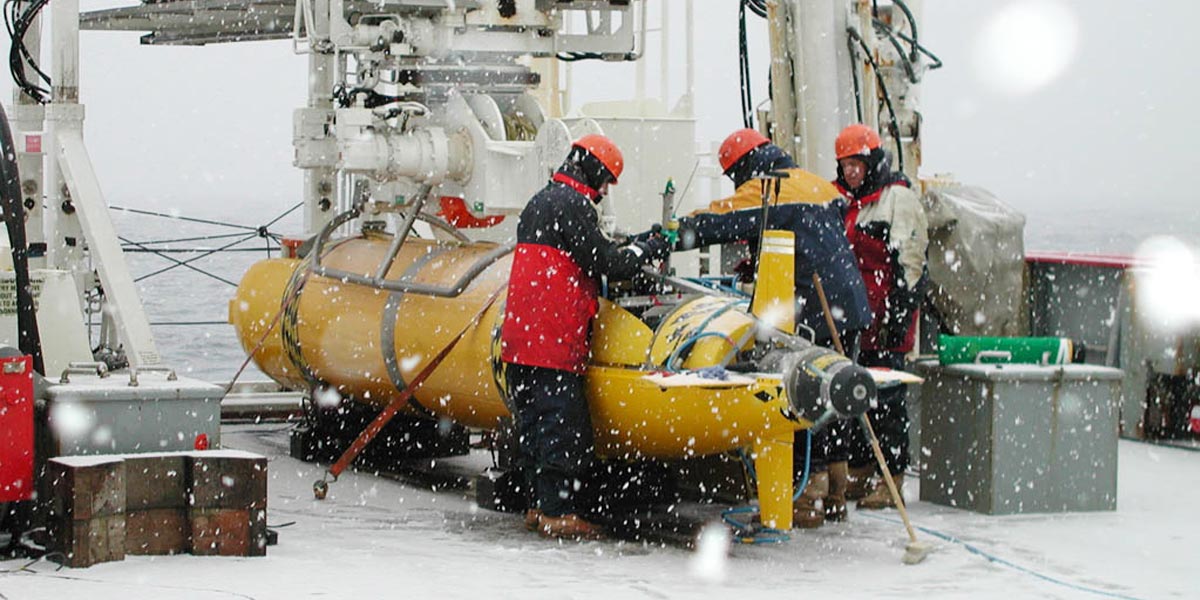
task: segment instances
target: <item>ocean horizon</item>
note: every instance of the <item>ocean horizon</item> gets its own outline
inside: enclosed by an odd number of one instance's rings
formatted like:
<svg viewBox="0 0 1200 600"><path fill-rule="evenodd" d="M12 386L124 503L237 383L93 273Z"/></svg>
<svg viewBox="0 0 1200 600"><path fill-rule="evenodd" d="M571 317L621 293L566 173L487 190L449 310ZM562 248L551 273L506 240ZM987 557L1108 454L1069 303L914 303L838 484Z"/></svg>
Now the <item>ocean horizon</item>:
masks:
<svg viewBox="0 0 1200 600"><path fill-rule="evenodd" d="M233 327L227 324L229 302L244 272L255 262L266 258L266 251L250 252L220 252L189 263L196 269L176 267L137 282L163 362L183 376L221 383L230 381L247 356L237 340ZM1200 212L1190 210L1130 207L1118 210L1108 209L1091 213L1052 208L1026 214L1025 247L1027 252L1051 251L1132 256L1141 242L1156 235L1171 235L1200 250ZM235 215L237 228L119 212L112 215L119 236L135 242L251 233L252 222ZM129 253L127 258L135 279L172 266L167 258L145 253ZM302 223L295 212L269 228L271 232L287 235L299 231ZM175 246L221 246L238 238L223 238L181 243ZM267 379L251 362L239 381ZM256 237L238 247L263 249L264 239ZM194 254L170 254L171 258L182 261L199 256ZM219 216L195 215L199 218L225 222ZM287 209L282 209L261 220L264 224ZM186 211L178 211L177 217L193 217Z"/></svg>

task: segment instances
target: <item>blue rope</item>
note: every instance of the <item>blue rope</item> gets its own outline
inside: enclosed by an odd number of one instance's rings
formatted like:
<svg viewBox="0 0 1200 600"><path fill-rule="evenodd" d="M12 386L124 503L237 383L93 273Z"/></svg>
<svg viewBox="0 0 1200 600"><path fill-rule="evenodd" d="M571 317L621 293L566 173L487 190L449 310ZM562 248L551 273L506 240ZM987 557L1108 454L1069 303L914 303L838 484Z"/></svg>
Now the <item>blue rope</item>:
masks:
<svg viewBox="0 0 1200 600"><path fill-rule="evenodd" d="M731 515L746 513L753 513L757 511L756 507L752 506L729 508L721 513L722 520L735 529L735 541L745 544L780 543L790 540L790 534L774 528L762 528L756 531L751 523L744 523L735 519ZM802 478L793 497L793 502L801 495L808 482L810 474L812 434L811 430L806 430L805 443L806 451ZM755 470L752 462L743 450L739 449L738 454L745 465L752 480L757 481Z"/></svg>
<svg viewBox="0 0 1200 600"><path fill-rule="evenodd" d="M1058 579L1016 564L991 554L969 543L948 534L922 526L913 526L918 530L942 540L962 546L966 550L987 560L1053 584L1084 592L1102 596L1124 600L1141 600L1136 597L1097 589L1084 586ZM897 524L902 522L889 518L859 511L857 514L870 518Z"/></svg>
<svg viewBox="0 0 1200 600"><path fill-rule="evenodd" d="M675 372L679 371L679 367L674 367L673 364L680 356L683 352L691 347L701 339L708 337L719 337L725 340L732 346L736 346L736 342L726 334L713 331L715 332L702 332L693 334L682 344L676 348L668 358L666 362L666 367L668 371Z"/></svg>
<svg viewBox="0 0 1200 600"><path fill-rule="evenodd" d="M682 351L692 345L702 337L706 335L722 335L728 339L727 335L714 332L704 332L705 327L719 316L740 305L749 303L745 300L740 300L731 302L721 307L704 319L688 338L673 351L666 362L665 367L669 370L673 370L671 364L675 358L677 358ZM735 343L730 339L731 344Z"/></svg>
<svg viewBox="0 0 1200 600"><path fill-rule="evenodd" d="M721 280L726 279L732 280L732 277L719 277L715 278L701 277L689 277L684 279L710 288L728 293L743 298L749 298L750 295L737 288L722 282Z"/></svg>
<svg viewBox="0 0 1200 600"><path fill-rule="evenodd" d="M812 443L812 429L805 429L805 458L801 481L794 492L793 499L793 503L800 497L807 485L810 474Z"/></svg>
<svg viewBox="0 0 1200 600"><path fill-rule="evenodd" d="M790 534L779 529L763 527L756 528L750 523L744 523L733 518L732 515L745 513L750 514L757 512L757 508L752 506L730 508L722 512L721 517L723 521L735 529L733 540L742 544L782 543L790 540Z"/></svg>

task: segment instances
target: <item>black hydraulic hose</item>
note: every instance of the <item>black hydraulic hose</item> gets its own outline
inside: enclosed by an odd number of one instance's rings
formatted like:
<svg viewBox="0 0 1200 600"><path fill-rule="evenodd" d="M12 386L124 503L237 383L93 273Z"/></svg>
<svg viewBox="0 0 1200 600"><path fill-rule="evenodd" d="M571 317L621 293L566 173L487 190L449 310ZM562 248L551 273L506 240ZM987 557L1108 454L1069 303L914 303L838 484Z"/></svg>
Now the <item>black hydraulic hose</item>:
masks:
<svg viewBox="0 0 1200 600"><path fill-rule="evenodd" d="M919 78L915 71L912 60L907 57L895 32L889 25L877 19L872 21L876 29L885 35L896 51L904 68L909 82L914 84L919 83ZM914 57L916 53L914 50Z"/></svg>
<svg viewBox="0 0 1200 600"><path fill-rule="evenodd" d="M929 65L929 70L934 70L942 67L943 63L941 59L923 46L916 43L914 39L908 37L902 32L896 31L895 34L904 41L914 45L917 50L933 61L933 64Z"/></svg>
<svg viewBox="0 0 1200 600"><path fill-rule="evenodd" d="M748 3L744 0L739 5L739 27L738 32L739 54L739 72L740 96L742 108L743 124L745 128L753 128L753 106L747 38L745 11Z"/></svg>
<svg viewBox="0 0 1200 600"><path fill-rule="evenodd" d="M872 68L890 116L891 126L891 134L896 143L898 167L900 171L904 170L903 146L901 141L898 120L885 83L876 62L871 54L870 49L857 30L848 27L847 32L850 37L856 41L863 51L865 57Z"/></svg>
<svg viewBox="0 0 1200 600"><path fill-rule="evenodd" d="M32 357L33 369L41 375L45 375L43 356L28 266L28 252L25 228L25 216L20 187L20 180L16 158L17 154L6 114L0 106L0 149L4 153L0 158L0 203L10 242L15 276L19 349L23 353Z"/></svg>
<svg viewBox="0 0 1200 600"><path fill-rule="evenodd" d="M851 73L855 103L857 122L861 123L864 122L863 115L862 91L858 76L857 68L852 65L851 69ZM852 37L848 35L847 40L848 49L851 56L855 56L856 52L854 41Z"/></svg>
<svg viewBox="0 0 1200 600"><path fill-rule="evenodd" d="M904 14L909 24L912 34L910 54L908 58L909 61L916 61L919 47L918 38L918 32L917 23L915 17L907 5L903 0L893 0L894 4L899 7Z"/></svg>
<svg viewBox="0 0 1200 600"><path fill-rule="evenodd" d="M767 15L767 11L766 0L742 0L742 4L749 7L752 12L757 16L765 18Z"/></svg>

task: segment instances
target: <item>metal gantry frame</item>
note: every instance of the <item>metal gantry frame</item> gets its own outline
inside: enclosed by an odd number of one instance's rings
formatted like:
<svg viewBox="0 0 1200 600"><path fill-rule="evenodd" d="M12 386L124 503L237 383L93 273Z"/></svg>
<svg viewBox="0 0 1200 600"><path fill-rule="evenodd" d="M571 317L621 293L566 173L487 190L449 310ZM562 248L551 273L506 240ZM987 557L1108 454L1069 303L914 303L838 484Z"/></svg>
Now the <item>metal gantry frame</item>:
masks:
<svg viewBox="0 0 1200 600"><path fill-rule="evenodd" d="M127 267L82 136L83 112L78 90L80 28L144 31L143 44L193 44L292 38L294 50L308 59L308 102L293 113L294 164L303 171L303 228L313 236L340 214L356 209L359 220L390 220L402 240L419 215L431 216L442 198L459 198L473 217L516 214L564 156L573 137L603 130L601 123L587 118L565 120L545 109L543 72L557 85L556 60L634 60L645 51L647 0L516 0L509 2L422 0L158 0L127 7L79 13L79 0L16 0L14 7L50 6L50 94L44 103L18 90L14 114L30 230L33 266L71 271L80 290L103 289L103 335L123 348L133 366L156 365L159 357L146 315ZM824 174L832 169L831 143L843 124L860 119L892 137L907 172L915 176L920 152L916 86L924 68L909 5L919 1L883 3L883 8L902 8L907 19L879 19L875 2L852 0L840 5L823 0L758 2L770 20L774 102L769 116L776 139L810 170ZM24 32L25 47L40 47L40 16ZM26 60L25 76L35 80L38 70ZM897 39L910 42L910 54Z"/></svg>
<svg viewBox="0 0 1200 600"><path fill-rule="evenodd" d="M161 361L146 314L111 221L106 202L83 140L84 107L79 103L79 0L56 0L48 4L53 25L50 38L49 98L35 98L18 88L14 122L19 133L18 156L26 207L31 211L27 231L34 257L32 268L72 273L81 311L88 310L85 292L98 282L105 300L102 337L111 337L134 368L157 366ZM38 48L41 40L40 22L32 25L25 37L26 47ZM28 60L38 54L33 49L22 64L27 78L37 78L37 67ZM83 330L85 323L42 323L42 327ZM47 2L16 1L14 10L45 7ZM71 356L72 360L91 360L91 356ZM47 210L43 210L41 197L44 191Z"/></svg>

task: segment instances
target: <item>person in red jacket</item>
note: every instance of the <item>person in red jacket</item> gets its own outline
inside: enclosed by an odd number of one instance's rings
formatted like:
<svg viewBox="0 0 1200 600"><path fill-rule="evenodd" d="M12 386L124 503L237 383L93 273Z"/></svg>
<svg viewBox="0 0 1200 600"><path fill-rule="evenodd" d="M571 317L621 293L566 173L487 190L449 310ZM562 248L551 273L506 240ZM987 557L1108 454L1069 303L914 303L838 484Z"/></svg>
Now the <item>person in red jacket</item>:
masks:
<svg viewBox="0 0 1200 600"><path fill-rule="evenodd" d="M911 189L912 183L901 173L891 171L890 161L877 133L864 125L854 123L843 130L834 143L839 167L835 185L849 201L845 217L846 234L856 256L867 290L873 321L861 337L860 365L904 369L904 354L913 348L919 307L926 279L927 220L918 195ZM899 487L908 464L908 419L903 385L879 391L878 406L867 412L885 455L888 468ZM884 482L880 481L867 493L867 481L875 472L875 459L865 436L856 427L851 443L848 497L860 496L859 508L875 509L895 506Z"/></svg>
<svg viewBox="0 0 1200 600"><path fill-rule="evenodd" d="M625 163L615 143L601 135L588 135L578 139L550 182L529 201L520 217L500 339L509 403L514 408L525 478L533 497L525 524L548 538L596 538L601 530L581 516L575 501L583 476L593 456L593 436L583 379L589 352L590 322L598 310L599 278L630 279L639 273L643 264L666 255L668 244L659 236L621 247L601 234L595 206L621 174Z"/></svg>

